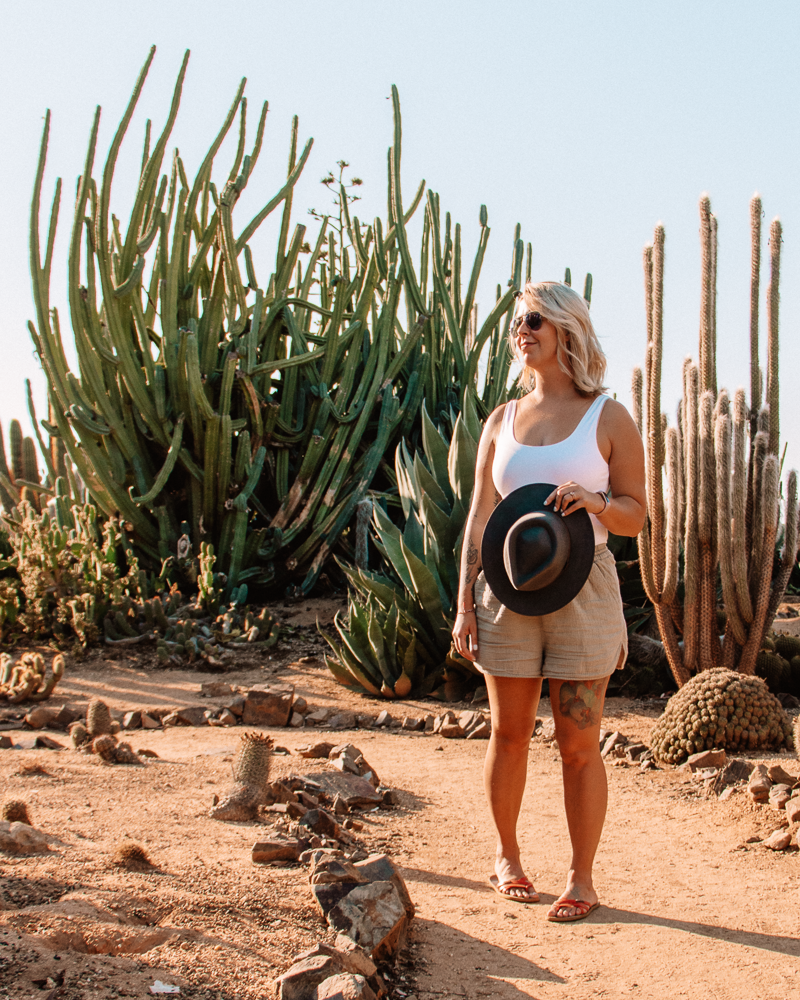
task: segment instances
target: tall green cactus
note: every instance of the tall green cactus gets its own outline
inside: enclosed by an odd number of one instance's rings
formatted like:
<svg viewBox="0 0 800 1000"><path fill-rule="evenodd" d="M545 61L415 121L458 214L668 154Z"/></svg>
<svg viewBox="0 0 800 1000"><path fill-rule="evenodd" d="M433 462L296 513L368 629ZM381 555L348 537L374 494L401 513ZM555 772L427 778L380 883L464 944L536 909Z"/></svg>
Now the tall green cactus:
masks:
<svg viewBox="0 0 800 1000"><path fill-rule="evenodd" d="M460 228L440 212L438 195L428 192L419 265L414 264L405 227L425 195L423 181L410 205L404 205L401 188L401 126L399 94L392 88L395 131L389 158L389 218L366 225L345 211L346 246L339 246L323 218L312 250L303 224L291 227L293 189L311 152L311 139L299 152L297 119L293 124L286 182L246 226L235 226L233 211L255 168L262 145L268 105L262 107L251 151L246 153L246 103L243 80L228 114L192 182L177 151L166 174L161 172L186 73L188 52L179 73L165 126L152 148L148 121L138 188L126 230L111 212L111 188L119 152L152 60L151 50L111 145L100 179L93 177L100 108L95 116L83 173L78 184L69 254L68 299L80 377L69 370L57 309L51 309L49 285L61 189L58 181L43 254L40 238L40 201L50 125L46 114L31 214L31 264L37 319L29 327L48 380L51 436L66 452L93 499L107 515L119 513L143 558L162 559L175 551L182 521L188 522L195 551L201 542L213 543L227 573L229 595L238 584L280 584L307 593L336 546L348 554L341 536L382 465L384 455L406 434L418 435L422 397L436 415L474 394L479 410L487 412L505 397L509 361L504 341L521 275L524 246L517 232L511 280L478 330L474 318L475 294L489 233L484 206L477 256L462 300ZM274 270L260 285L249 242L265 219L283 206ZM219 187L212 179L215 157L238 116L239 140L233 164ZM478 362L484 350L489 372L478 396Z"/></svg>
<svg viewBox="0 0 800 1000"><path fill-rule="evenodd" d="M796 558L798 538L797 478L794 470L788 474L784 506L783 543L779 569L773 572L780 517L778 320L781 226L776 218L770 228L770 283L767 295L768 331L766 402L762 407L758 334L761 199L756 195L750 204L752 247L750 327L751 406L748 411L744 389L737 389L732 404L726 389L717 390L716 359L716 222L707 195L700 200L702 271L699 364L684 363L683 394L676 427L669 427L661 406L664 229L658 225L652 246L645 247L644 261L648 335L645 374L636 368L633 379L634 412L647 451L647 519L639 540L640 565L647 597L652 601L675 681L681 686L698 671L721 665L752 675L763 639L783 595ZM720 586L726 621L723 638L719 634L717 597Z"/></svg>

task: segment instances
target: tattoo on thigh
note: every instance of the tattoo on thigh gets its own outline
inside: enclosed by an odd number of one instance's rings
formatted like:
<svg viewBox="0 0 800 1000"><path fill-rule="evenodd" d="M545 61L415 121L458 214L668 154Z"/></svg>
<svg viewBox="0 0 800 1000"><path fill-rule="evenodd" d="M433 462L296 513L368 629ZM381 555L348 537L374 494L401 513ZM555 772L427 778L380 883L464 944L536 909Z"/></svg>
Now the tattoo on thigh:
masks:
<svg viewBox="0 0 800 1000"><path fill-rule="evenodd" d="M606 678L597 680L588 682L572 681L565 681L560 686L558 702L558 709L562 717L570 718L580 730L598 724L601 717Z"/></svg>

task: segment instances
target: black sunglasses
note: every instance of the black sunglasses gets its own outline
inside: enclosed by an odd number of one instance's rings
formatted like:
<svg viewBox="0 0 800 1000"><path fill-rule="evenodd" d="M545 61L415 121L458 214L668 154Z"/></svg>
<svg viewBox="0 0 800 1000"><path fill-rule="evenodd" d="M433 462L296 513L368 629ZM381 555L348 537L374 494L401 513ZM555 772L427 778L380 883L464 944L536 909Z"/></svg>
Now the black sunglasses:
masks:
<svg viewBox="0 0 800 1000"><path fill-rule="evenodd" d="M512 321L511 328L513 336L517 335L521 326L526 325L532 332L536 332L541 329L544 320L542 316L539 312L530 312L522 316L519 316Z"/></svg>

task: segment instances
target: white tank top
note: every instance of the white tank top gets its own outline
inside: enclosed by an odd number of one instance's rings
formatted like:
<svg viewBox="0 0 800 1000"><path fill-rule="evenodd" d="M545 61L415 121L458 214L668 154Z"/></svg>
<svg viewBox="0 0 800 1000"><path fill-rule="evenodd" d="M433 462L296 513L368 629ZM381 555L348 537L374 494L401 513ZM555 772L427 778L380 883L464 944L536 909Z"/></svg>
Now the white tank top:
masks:
<svg viewBox="0 0 800 1000"><path fill-rule="evenodd" d="M537 482L561 484L572 480L590 491L605 492L609 489L609 468L597 445L597 429L602 409L609 396L601 393L592 403L571 435L562 441L551 445L529 446L520 444L514 436L514 420L518 400L511 400L506 405L500 430L495 443L492 477L497 490L503 499L519 487ZM608 530L590 513L596 545L607 542Z"/></svg>

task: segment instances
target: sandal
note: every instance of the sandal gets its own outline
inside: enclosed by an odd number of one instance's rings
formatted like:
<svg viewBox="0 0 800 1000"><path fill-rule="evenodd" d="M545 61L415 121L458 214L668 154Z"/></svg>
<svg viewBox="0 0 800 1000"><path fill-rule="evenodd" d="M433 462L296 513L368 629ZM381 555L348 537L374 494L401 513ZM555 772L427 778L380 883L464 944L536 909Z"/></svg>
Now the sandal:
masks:
<svg viewBox="0 0 800 1000"><path fill-rule="evenodd" d="M601 905L598 901L590 905L587 901L571 899L561 899L552 904L551 910L557 911L563 907L572 907L581 911L573 915L558 916L557 913L547 912L546 919L553 922L570 922L582 920Z"/></svg>
<svg viewBox="0 0 800 1000"><path fill-rule="evenodd" d="M491 886L497 894L511 901L526 904L530 904L539 902L539 896L530 880L524 875L517 878L508 880L502 883L499 883L496 875L492 875L489 880ZM509 891L514 889L523 889L527 894L526 896L516 895Z"/></svg>

